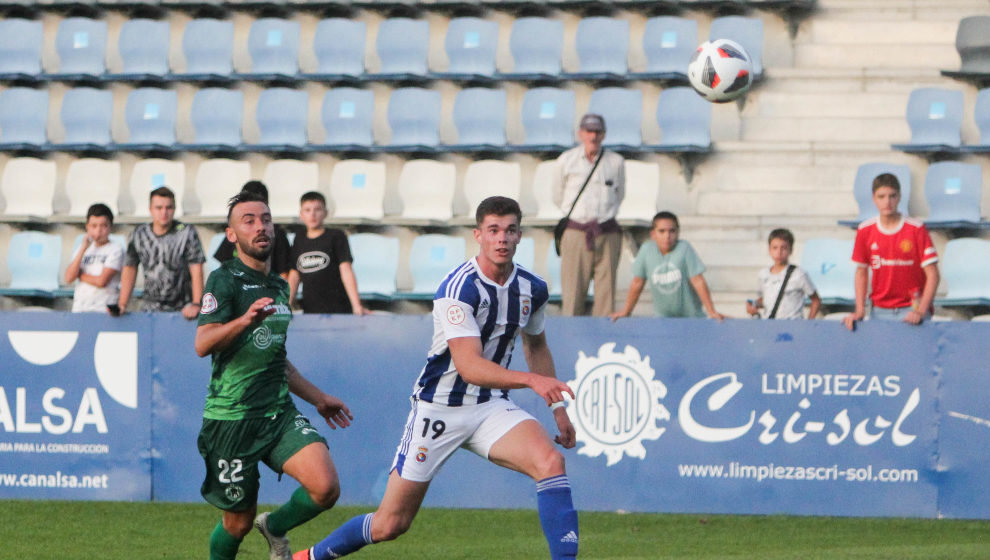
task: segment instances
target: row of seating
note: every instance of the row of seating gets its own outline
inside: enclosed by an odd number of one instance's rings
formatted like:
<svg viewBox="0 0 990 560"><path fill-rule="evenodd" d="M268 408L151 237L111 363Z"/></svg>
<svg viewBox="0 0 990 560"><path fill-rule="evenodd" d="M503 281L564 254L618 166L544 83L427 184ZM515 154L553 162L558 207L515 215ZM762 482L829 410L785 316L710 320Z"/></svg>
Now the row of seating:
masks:
<svg viewBox="0 0 990 560"><path fill-rule="evenodd" d="M276 18L259 18L251 24L246 49L251 61L250 72L234 72L234 25L233 21L205 18L190 20L183 30L182 49L185 60L185 70L173 74L169 64L170 23L163 21L133 18L122 25L117 46L123 67L109 73L106 66L108 34L106 21L72 16L61 21L54 42L59 61L57 70L47 73L42 70L43 22L23 19L0 20L0 80L121 81L184 81L229 82L238 80L265 81L378 81L439 79L462 80L540 80L653 79L685 80L688 61L699 43L697 21L668 15L647 19L642 41L647 63L644 70L631 73L627 63L631 27L625 19L586 16L578 24L574 47L581 64L576 72L563 72L564 22L541 17L523 17L513 21L509 46L514 62L512 71L500 72L495 68L499 22L473 17L452 18L447 26L444 46L450 65L443 72L431 72L428 66L430 34L428 21L395 17L380 22L374 46L381 65L377 72L368 73L365 66L366 22L342 18L325 18L318 23L311 47L318 63L311 71L300 70L300 22ZM730 38L742 44L753 58L755 76L762 74L762 20L740 16L723 16L712 21L709 38Z"/></svg>
<svg viewBox="0 0 990 560"><path fill-rule="evenodd" d="M242 91L206 87L196 92L187 111L194 137L187 142L177 142L178 96L175 90L139 88L129 92L124 117L130 135L125 142L114 142L111 133L113 117L113 92L85 87L72 88L65 93L59 113L65 133L64 139L53 144L48 138L49 95L47 91L16 87L0 91L0 151L147 152L199 151L204 152L302 152L311 151L344 152L532 151L560 151L574 145L577 114L575 91L544 87L526 90L519 115L525 137L518 143L507 142L507 93L503 90L469 87L457 93L451 111L458 136L455 142L441 143L440 128L443 111L440 91L411 87L394 89L388 99L387 120L392 134L388 142L376 142L373 136L376 103L374 91L354 88L333 88L323 95L319 120L325 135L321 143L309 141L309 95L306 91L277 87L261 90L253 115L260 133L259 141L246 144L241 132L245 105ZM603 114L609 127L605 145L626 151L705 152L710 150L711 105L687 87L666 88L660 95L655 116L663 135L660 143L643 145L642 90L610 87L593 91L587 111Z"/></svg>
<svg viewBox="0 0 990 560"><path fill-rule="evenodd" d="M912 91L909 97L906 112L906 120L911 132L911 137L908 143L891 145L894 149L906 152L927 155L947 155L963 153L990 153L990 87L979 91L975 103L973 117L981 138L977 144L962 145L961 134L964 112L963 91L939 88L919 88Z"/></svg>
<svg viewBox="0 0 990 560"><path fill-rule="evenodd" d="M394 8L450 9L455 8L475 9L484 7L498 9L527 11L535 9L558 8L583 8L589 6L618 9L636 8L657 9L694 9L715 11L755 9L776 10L809 10L815 6L816 0L418 0L193 0L47 0L43 5L47 7L88 7L109 9L133 7L137 8L160 7L168 9L173 8L220 7L234 10L264 7L276 7L297 9L326 7L383 9ZM0 6L24 6L28 4L26 0L1 0Z"/></svg>
<svg viewBox="0 0 990 560"><path fill-rule="evenodd" d="M942 70L942 75L983 85L990 81L990 15L976 15L963 18L959 23L955 41L956 48L961 60L960 68L956 70Z"/></svg>

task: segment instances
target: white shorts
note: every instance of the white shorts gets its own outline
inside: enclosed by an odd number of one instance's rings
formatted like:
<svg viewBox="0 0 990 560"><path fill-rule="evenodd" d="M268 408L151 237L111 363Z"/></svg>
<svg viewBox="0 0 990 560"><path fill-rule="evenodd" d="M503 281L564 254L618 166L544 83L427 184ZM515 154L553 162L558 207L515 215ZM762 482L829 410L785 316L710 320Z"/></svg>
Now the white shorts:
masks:
<svg viewBox="0 0 990 560"><path fill-rule="evenodd" d="M431 480L450 456L459 448L463 447L487 460L489 451L493 444L519 423L535 418L508 399L497 398L481 404L452 407L411 399L412 407L390 471L395 470L404 479L416 482L427 482Z"/></svg>

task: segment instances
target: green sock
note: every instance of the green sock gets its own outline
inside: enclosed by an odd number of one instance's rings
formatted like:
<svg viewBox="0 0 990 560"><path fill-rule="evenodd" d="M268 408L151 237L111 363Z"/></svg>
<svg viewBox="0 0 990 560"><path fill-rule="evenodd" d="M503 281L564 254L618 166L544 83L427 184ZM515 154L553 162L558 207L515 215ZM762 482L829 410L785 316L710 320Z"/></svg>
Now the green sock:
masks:
<svg viewBox="0 0 990 560"><path fill-rule="evenodd" d="M234 560L240 545L242 539L237 539L228 533L224 528L221 520L212 532L210 539L210 560Z"/></svg>
<svg viewBox="0 0 990 560"><path fill-rule="evenodd" d="M270 514L267 521L268 529L272 534L279 536L285 535L289 530L306 522L320 514L325 509L315 503L303 487L299 487L292 495L287 503L277 509Z"/></svg>

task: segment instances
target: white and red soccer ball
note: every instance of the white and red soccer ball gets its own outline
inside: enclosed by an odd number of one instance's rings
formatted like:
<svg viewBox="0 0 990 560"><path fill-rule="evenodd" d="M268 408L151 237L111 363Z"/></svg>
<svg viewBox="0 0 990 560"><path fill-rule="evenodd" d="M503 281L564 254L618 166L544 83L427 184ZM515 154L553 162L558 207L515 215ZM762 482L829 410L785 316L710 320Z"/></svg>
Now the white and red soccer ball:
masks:
<svg viewBox="0 0 990 560"><path fill-rule="evenodd" d="M728 39L715 39L701 44L691 59L688 66L688 79L693 88L706 100L717 103L729 102L738 98L748 91L752 83L753 75L753 66L750 56L741 45Z"/></svg>

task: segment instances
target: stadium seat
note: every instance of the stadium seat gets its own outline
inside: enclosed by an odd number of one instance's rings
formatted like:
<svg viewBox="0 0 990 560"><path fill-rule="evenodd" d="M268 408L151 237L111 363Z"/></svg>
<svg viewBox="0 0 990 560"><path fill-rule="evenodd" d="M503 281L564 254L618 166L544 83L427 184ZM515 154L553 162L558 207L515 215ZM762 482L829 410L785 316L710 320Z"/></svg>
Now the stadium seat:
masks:
<svg viewBox="0 0 990 560"><path fill-rule="evenodd" d="M853 305L855 301L854 281L856 266L851 260L853 249L853 240L846 240L822 238L806 240L803 248L800 264L814 284L823 303L827 305Z"/></svg>
<svg viewBox="0 0 990 560"><path fill-rule="evenodd" d="M535 216L526 218L527 223L535 222L546 224L554 224L566 214L553 201L552 195L553 175L556 171L556 160L540 161L534 172L532 186L532 194L536 201L537 210Z"/></svg>
<svg viewBox="0 0 990 560"><path fill-rule="evenodd" d="M437 91L412 87L394 89L388 101L387 118L391 133L391 138L386 151L435 151L439 144L439 128L441 113L441 94Z"/></svg>
<svg viewBox="0 0 990 560"><path fill-rule="evenodd" d="M300 199L303 194L310 191L320 191L319 184L319 167L316 161L302 161L289 159L270 161L265 168L262 180L269 189L269 205L273 218L277 221L292 220L299 216Z"/></svg>
<svg viewBox="0 0 990 560"><path fill-rule="evenodd" d="M231 152L239 150L241 143L241 135L243 112L243 95L242 91L217 88L204 88L195 93L191 106L190 117L194 134L192 142L180 145L182 149L194 151Z"/></svg>
<svg viewBox="0 0 990 560"><path fill-rule="evenodd" d="M194 186L199 205L199 215L201 219L214 219L221 223L226 220L228 200L238 192L245 183L251 179L251 167L249 162L226 159L210 159L200 163L196 172Z"/></svg>
<svg viewBox="0 0 990 560"><path fill-rule="evenodd" d="M963 107L963 92L936 88L919 88L912 91L909 97L906 114L906 120L911 132L910 142L906 144L893 144L893 149L912 153L950 153L958 151L961 145L961 134Z"/></svg>
<svg viewBox="0 0 990 560"><path fill-rule="evenodd" d="M457 143L445 146L448 149L456 151L477 152L505 151L506 145L507 100L505 91L483 88L467 88L458 92L455 98L453 110L454 125L457 131Z"/></svg>
<svg viewBox="0 0 990 560"><path fill-rule="evenodd" d="M117 149L142 152L153 152L172 151L176 142L177 91L152 88L140 88L130 91L125 108L125 119L129 133L128 141L117 145Z"/></svg>
<svg viewBox="0 0 990 560"><path fill-rule="evenodd" d="M430 160L410 160L403 165L398 182L398 192L402 204L401 221L434 222L446 224L453 215L453 203L456 181L456 169L454 164Z"/></svg>
<svg viewBox="0 0 990 560"><path fill-rule="evenodd" d="M211 237L206 249L206 260L205 264L206 274L207 279L211 273L223 264L214 257L214 256L219 247L226 238L226 234L222 231L215 234Z"/></svg>
<svg viewBox="0 0 990 560"><path fill-rule="evenodd" d="M56 182L56 161L22 157L9 159L4 166L0 186L5 203L3 221L43 221L51 215Z"/></svg>
<svg viewBox="0 0 990 560"><path fill-rule="evenodd" d="M51 145L54 149L62 151L95 152L108 152L112 147L111 129L113 109L113 97L111 91L84 87L69 89L63 96L60 117L65 133L63 142Z"/></svg>
<svg viewBox="0 0 990 560"><path fill-rule="evenodd" d="M474 225L475 211L481 201L491 196L505 196L519 201L521 189L521 168L520 163L495 160L472 161L467 167L464 176L464 193L468 207L468 216L470 223Z"/></svg>
<svg viewBox="0 0 990 560"><path fill-rule="evenodd" d="M630 77L637 79L664 80L683 82L687 81L687 64L698 45L698 25L696 20L673 16L658 16L649 18L646 22L643 34L642 46L646 57L646 67L644 71L631 73Z"/></svg>
<svg viewBox="0 0 990 560"><path fill-rule="evenodd" d="M563 21L539 17L521 17L514 20L511 31L509 47L514 63L511 71L501 74L499 78L523 81L530 80L560 80L564 34Z"/></svg>
<svg viewBox="0 0 990 560"><path fill-rule="evenodd" d="M67 81L98 81L106 71L105 63L107 39L107 22L81 17L70 17L62 20L56 33L55 48L59 60L58 71L47 75L47 79Z"/></svg>
<svg viewBox="0 0 990 560"><path fill-rule="evenodd" d="M564 78L580 80L623 80L628 70L627 59L629 44L629 21L607 17L594 16L581 19L577 26L575 47L579 61L578 71L564 74Z"/></svg>
<svg viewBox="0 0 990 560"><path fill-rule="evenodd" d="M327 18L319 21L316 28L313 44L312 44L317 63L316 71L302 75L306 80L338 82L343 81L355 81L365 73L365 44L367 31L365 23L344 18Z"/></svg>
<svg viewBox="0 0 990 560"><path fill-rule="evenodd" d="M324 96L321 108L321 121L326 135L322 144L313 146L313 149L323 151L369 151L373 146L373 127L375 103L374 94L371 90L356 89L347 87L331 89Z"/></svg>
<svg viewBox="0 0 990 560"><path fill-rule="evenodd" d="M535 240L531 237L522 237L516 248L516 252L514 257L513 262L530 271L534 271L535 257Z"/></svg>
<svg viewBox="0 0 990 560"><path fill-rule="evenodd" d="M879 162L872 162L860 165L857 171L853 187L853 193L859 209L859 215L853 220L839 220L839 225L855 228L864 221L877 216L878 212L872 196L872 183L877 176L883 173L891 173L897 178L901 188L901 199L897 210L904 215L909 215L908 206L911 190L911 177L910 170L906 165L902 165Z"/></svg>
<svg viewBox="0 0 990 560"><path fill-rule="evenodd" d="M43 21L15 18L0 20L0 81L37 81L42 73L41 58L43 43Z"/></svg>
<svg viewBox="0 0 990 560"><path fill-rule="evenodd" d="M428 71L429 25L426 20L417 20L406 18L389 18L379 24L376 40L376 51L381 64L378 72L368 75L368 79L376 81L412 81L425 79Z"/></svg>
<svg viewBox="0 0 990 560"><path fill-rule="evenodd" d="M660 169L658 163L633 160L625 160L625 194L616 217L623 225L650 226L653 218L657 211L657 203L660 190Z"/></svg>
<svg viewBox="0 0 990 560"><path fill-rule="evenodd" d="M244 146L245 149L252 151L285 153L290 152L300 153L306 149L308 142L307 134L309 101L307 91L276 87L263 90L259 95L255 113L255 118L260 132L259 143Z"/></svg>
<svg viewBox="0 0 990 560"><path fill-rule="evenodd" d="M133 211L128 214L134 218L140 219L149 218L150 192L164 185L175 193L175 218L181 217L184 212L183 202L185 187L185 166L183 162L163 159L145 159L135 162L132 169L129 189Z"/></svg>
<svg viewBox="0 0 990 560"><path fill-rule="evenodd" d="M330 180L330 197L334 206L333 217L335 221L359 221L363 220L378 221L384 217L384 210L386 167L384 162L351 159L337 162L333 167Z"/></svg>
<svg viewBox="0 0 990 560"><path fill-rule="evenodd" d="M497 22L474 17L457 17L450 20L446 33L444 47L449 61L448 70L434 74L439 78L457 81L491 81L495 73L496 50L499 31Z"/></svg>
<svg viewBox="0 0 990 560"><path fill-rule="evenodd" d="M59 272L61 260L61 236L35 231L22 231L11 235L7 255L7 266L12 280L8 287L0 288L0 295L30 297L54 297L54 292L59 286Z"/></svg>
<svg viewBox="0 0 990 560"><path fill-rule="evenodd" d="M410 270L413 281L411 293L401 293L400 296L415 299L432 299L446 275L465 261L466 249L466 242L463 237L438 234L422 234L414 238L412 244L409 255Z"/></svg>
<svg viewBox="0 0 990 560"><path fill-rule="evenodd" d="M170 24L166 21L136 18L125 21L121 27L117 46L122 62L122 70L118 73L111 73L105 76L107 81L143 82L164 81L169 75Z"/></svg>
<svg viewBox="0 0 990 560"><path fill-rule="evenodd" d="M546 87L529 89L524 95L522 104L521 117L524 134L523 144L512 146L515 151L546 151L555 152L572 147L575 142L575 91Z"/></svg>
<svg viewBox="0 0 990 560"><path fill-rule="evenodd" d="M957 228L972 228L981 226L982 172L980 165L948 161L932 163L928 169L925 182L925 197L929 207L929 215L924 224L930 228L948 229Z"/></svg>
<svg viewBox="0 0 990 560"><path fill-rule="evenodd" d="M234 22L208 18L190 20L183 31L182 50L186 64L185 71L175 76L184 81L207 82L232 82L234 29Z"/></svg>
<svg viewBox="0 0 990 560"><path fill-rule="evenodd" d="M763 24L761 19L755 17L733 16L721 16L712 20L709 32L709 40L720 39L730 39L741 45L747 52L752 60L754 80L762 78L763 72L762 56L763 48Z"/></svg>
<svg viewBox="0 0 990 560"><path fill-rule="evenodd" d="M107 205L115 215L119 214L118 205L118 198L120 193L121 173L120 162L116 161L93 158L83 158L70 162L65 181L65 188L69 203L69 207L66 217L83 220L90 205L96 202L101 202Z"/></svg>
<svg viewBox="0 0 990 560"><path fill-rule="evenodd" d="M961 60L960 70L951 71L943 69L942 74L949 77L983 83L990 79L990 15L975 15L960 19L955 40L955 46Z"/></svg>
<svg viewBox="0 0 990 560"><path fill-rule="evenodd" d="M400 247L399 239L373 233L356 233L349 236L348 240L353 260L352 265L357 282L361 299L388 300L397 292L396 282L398 267Z"/></svg>
<svg viewBox="0 0 990 560"><path fill-rule="evenodd" d="M940 264L942 277L947 287L945 297L936 299L936 304L942 306L990 306L990 241L976 238L955 238L947 242Z"/></svg>
<svg viewBox="0 0 990 560"><path fill-rule="evenodd" d="M553 243L549 243L546 258L546 272L545 279L548 284L550 301L560 302L562 292L561 279L561 259L557 254Z"/></svg>
<svg viewBox="0 0 990 560"><path fill-rule="evenodd" d="M251 71L238 75L242 79L267 82L278 82L293 81L298 78L299 70L298 62L300 43L300 26L299 22L278 18L260 18L252 22L249 33L247 47L251 62Z"/></svg>
<svg viewBox="0 0 990 560"><path fill-rule="evenodd" d="M659 143L648 147L651 151L674 152L709 152L711 148L711 136L712 104L701 97L691 87L675 87L662 90L659 98L656 117L662 135Z"/></svg>
<svg viewBox="0 0 990 560"><path fill-rule="evenodd" d="M593 91L590 98L588 112L602 115L605 120L607 132L602 145L617 150L632 151L640 149L642 142L641 126L642 120L642 92L638 89L630 89L615 87L607 87Z"/></svg>
<svg viewBox="0 0 990 560"><path fill-rule="evenodd" d="M984 153L990 152L990 88L980 89L977 95L974 108L974 120L979 132L980 139L978 144L966 145L962 149L969 152Z"/></svg>
<svg viewBox="0 0 990 560"><path fill-rule="evenodd" d="M49 92L45 89L35 89L19 87L11 87L0 92L0 150L11 151L41 151L47 143L47 126L49 106Z"/></svg>

